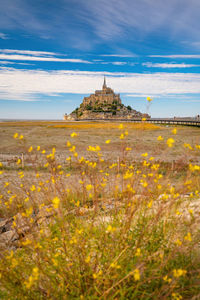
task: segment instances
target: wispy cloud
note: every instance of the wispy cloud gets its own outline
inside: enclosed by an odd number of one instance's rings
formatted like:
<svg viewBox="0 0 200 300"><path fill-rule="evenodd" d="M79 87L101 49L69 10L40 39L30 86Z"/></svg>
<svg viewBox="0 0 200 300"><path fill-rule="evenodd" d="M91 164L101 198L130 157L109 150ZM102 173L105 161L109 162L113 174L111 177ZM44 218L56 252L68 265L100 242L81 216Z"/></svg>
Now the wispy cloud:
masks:
<svg viewBox="0 0 200 300"><path fill-rule="evenodd" d="M140 39L141 40L149 34L162 31L164 32L165 38L179 39L183 36L192 39L199 37L199 18L198 13L200 8L200 4L198 0L189 1L185 0L182 0L181 4L183 9L180 10L180 4L179 0L170 0L166 1L160 0L155 1L145 0L136 1L128 0L120 1L122 0L105 0L97 1L99 0L88 1L80 0L80 1L90 13L90 17L85 16L85 21L93 26L95 32L101 39L108 40L114 40L116 37L136 40ZM162 30L167 28L167 30Z"/></svg>
<svg viewBox="0 0 200 300"><path fill-rule="evenodd" d="M14 60L31 61L40 61L57 62L62 62L79 63L84 63L91 64L91 62L87 61L88 60L76 59L72 59L68 58L68 59L63 58L51 57L36 56L20 55L14 55L4 54L0 53L0 60Z"/></svg>
<svg viewBox="0 0 200 300"><path fill-rule="evenodd" d="M163 34L161 40L169 40L176 43L184 39L193 42L199 40L199 16L200 4L199 0L194 0L190 1L186 0L181 0L181 10L179 0L170 0L166 1L160 0L155 1L149 0L142 0L138 1L128 0L97 0L89 1L81 0L71 1L67 0L47 1L8 0L6 1L0 1L0 30L2 31L6 28L17 30L41 37L53 38L62 43L67 41L71 47L76 47L82 49L85 47L99 46L108 41L114 41L113 45L108 50L116 49L116 45L126 49L126 41L136 41L142 45L143 41L151 35L156 36L161 36L161 30Z"/></svg>
<svg viewBox="0 0 200 300"><path fill-rule="evenodd" d="M135 57L138 55L132 54L104 54L99 56L108 57L115 57L126 58Z"/></svg>
<svg viewBox="0 0 200 300"><path fill-rule="evenodd" d="M94 60L99 64L105 64L105 65L109 64L122 66L123 65L127 65L128 63L127 62L113 61L104 61Z"/></svg>
<svg viewBox="0 0 200 300"><path fill-rule="evenodd" d="M19 54L25 54L37 56L41 56L50 55L55 56L53 55L57 55L59 54L54 52L40 51L25 50L9 49L0 49L0 53L5 53L14 54L12 53Z"/></svg>
<svg viewBox="0 0 200 300"><path fill-rule="evenodd" d="M181 58L191 59L189 58L193 59L197 59L195 58L199 59L200 57L200 55L178 55L174 54L176 55L149 55L149 57L165 58L180 58L183 59Z"/></svg>
<svg viewBox="0 0 200 300"><path fill-rule="evenodd" d="M67 70L54 71L28 70L22 70L11 68L0 68L0 87L1 99L6 99L27 100L34 99L34 95L42 94L46 95L51 94L69 93L80 94L88 94L101 87L103 79L103 75L107 75L107 84L113 88L116 92L121 93L147 95L190 94L196 94L200 93L200 74L187 73L162 73L146 74L115 72L116 73L108 72L71 71Z"/></svg>
<svg viewBox="0 0 200 300"><path fill-rule="evenodd" d="M187 64L183 63L179 64L175 63L157 63L145 62L147 63L142 63L142 65L147 67L150 68L184 68L199 67L200 65L194 64Z"/></svg>
<svg viewBox="0 0 200 300"><path fill-rule="evenodd" d="M126 65L128 63L126 62L122 62L117 61L113 62L110 62L111 64L116 65Z"/></svg>
<svg viewBox="0 0 200 300"><path fill-rule="evenodd" d="M9 39L9 36L8 35L1 32L0 33L0 39L7 40L5 39Z"/></svg>
<svg viewBox="0 0 200 300"><path fill-rule="evenodd" d="M145 98L153 95L151 94L152 95L148 94L141 94L143 93L139 94L137 93L133 93L131 94L127 94L124 96L133 98L137 97L138 98ZM156 94L156 97L160 97L160 95ZM154 95L155 97L155 94Z"/></svg>
<svg viewBox="0 0 200 300"><path fill-rule="evenodd" d="M35 64L25 63L14 62L8 61L1 61L0 59L0 65L11 65L15 64L20 65L33 65Z"/></svg>

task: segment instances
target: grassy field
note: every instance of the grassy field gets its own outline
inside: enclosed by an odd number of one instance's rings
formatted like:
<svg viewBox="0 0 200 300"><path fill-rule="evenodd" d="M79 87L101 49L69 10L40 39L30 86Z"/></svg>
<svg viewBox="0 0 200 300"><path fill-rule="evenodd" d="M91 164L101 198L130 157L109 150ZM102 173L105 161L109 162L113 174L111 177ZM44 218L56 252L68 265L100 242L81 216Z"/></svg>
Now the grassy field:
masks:
<svg viewBox="0 0 200 300"><path fill-rule="evenodd" d="M200 220L200 128L159 126L144 123L138 124L128 123L72 122L8 122L0 123L0 181L0 299L7 299L174 299L200 299L200 232L199 228Z"/></svg>
<svg viewBox="0 0 200 300"><path fill-rule="evenodd" d="M56 147L57 153L62 155L66 150L66 141L71 132L76 131L79 135L76 144L77 149L83 154L87 154L86 150L88 145L98 144L101 148L102 147L108 159L112 159L113 153L115 158L118 156L120 151L120 141L118 135L118 129L119 123L79 122L40 122L37 121L33 122L8 122L0 123L0 138L1 142L0 147L0 154L3 153L19 154L22 152L26 152L29 146L37 147L38 144L40 147L50 151L54 147ZM140 159L140 155L145 151L152 155L157 159L166 161L191 159L191 152L186 149L183 151L183 144L195 145L200 143L199 128L183 127L178 128L176 136L176 146L166 153L166 143L161 141L156 143L157 137L162 136L165 141L171 136L171 129L174 127L164 126L159 126L151 124L136 124L127 122L125 125L129 133L125 141L132 146L131 158L135 160ZM23 143L17 143L13 138L14 132L18 132L24 136ZM198 153L192 153L192 158L199 161L199 157ZM111 139L112 147L105 144L105 140Z"/></svg>

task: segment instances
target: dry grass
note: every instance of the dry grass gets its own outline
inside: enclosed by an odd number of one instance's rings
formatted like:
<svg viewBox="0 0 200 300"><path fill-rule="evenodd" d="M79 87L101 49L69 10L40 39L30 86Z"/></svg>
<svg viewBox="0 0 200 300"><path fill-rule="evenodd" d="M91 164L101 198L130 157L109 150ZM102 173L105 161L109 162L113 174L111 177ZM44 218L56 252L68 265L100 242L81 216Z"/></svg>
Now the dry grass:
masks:
<svg viewBox="0 0 200 300"><path fill-rule="evenodd" d="M12 229L17 236L17 241L12 248L3 249L0 253L0 299L7 299L177 299L199 299L199 283L200 257L199 250L200 234L199 230L200 216L199 206L200 188L199 176L200 172L199 157L200 145L199 128L181 128L176 132L169 127L145 128L137 128L130 124L107 126L103 124L84 123L77 131L71 123L69 128L54 128L58 125L48 122L27 124L23 122L23 126L16 124L1 128L2 145L0 149L24 152L32 165L22 168L21 161L15 161L15 166L11 169L3 165L0 166L1 185L0 200L0 218L12 217ZM60 164L58 153L64 153L64 163ZM13 139L15 131L20 134ZM22 133L24 138L19 139Z"/></svg>
<svg viewBox="0 0 200 300"><path fill-rule="evenodd" d="M78 123L74 122L69 123L63 122L42 122L36 121L34 122L6 122L0 124L0 138L1 142L0 147L0 154L3 153L19 154L25 151L31 145L35 146L39 145L43 148L49 150L56 145L57 153L58 154L62 155L66 149L66 138L72 131L76 130L79 134L79 138L77 142L77 148L86 156L86 145L91 144L98 144L103 148L108 159L112 159L112 154L115 153L116 158L119 154L120 148L120 142L118 138L118 129L119 123L82 122ZM138 160L142 152L144 151L148 152L158 160L170 161L175 160L187 160L191 158L190 151L182 152L183 144L188 143L192 145L199 143L199 128L183 127L178 127L178 131L176 137L176 147L169 152L167 158L165 152L166 141L170 136L172 127L158 126L151 124L135 124L126 122L125 125L130 134L127 138L127 143L130 143L133 149L131 156L134 160ZM21 144L16 144L12 137L15 132L19 132L25 136L27 148L23 148ZM156 144L154 142L160 134L164 138L164 142ZM112 147L109 145L105 145L105 140L109 137L112 142ZM193 159L199 160L199 156L194 154Z"/></svg>

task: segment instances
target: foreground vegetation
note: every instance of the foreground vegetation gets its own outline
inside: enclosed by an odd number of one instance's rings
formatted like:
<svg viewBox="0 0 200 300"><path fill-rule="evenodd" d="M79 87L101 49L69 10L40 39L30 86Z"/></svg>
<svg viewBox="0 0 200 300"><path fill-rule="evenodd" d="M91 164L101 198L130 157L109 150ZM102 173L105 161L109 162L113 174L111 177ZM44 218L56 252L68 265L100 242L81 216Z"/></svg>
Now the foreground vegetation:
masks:
<svg viewBox="0 0 200 300"><path fill-rule="evenodd" d="M0 250L0 298L5 299L175 299L198 299L200 295L200 253L199 249L200 235L199 225L200 221L199 201L200 195L200 165L194 162L199 158L200 142L196 137L192 144L184 141L178 144L185 159L176 164L159 161L146 150L139 154L140 159L135 160L133 156L134 151L133 147L134 143L129 137L134 129L122 124L114 125L115 135L113 139L119 150L115 158L112 136L101 136L101 145L96 144L95 138L90 144L84 144L86 156L76 148L82 134L71 130L65 142L66 151L65 164L61 164L56 158L57 150L54 146L50 151L39 145L30 145L23 133L15 132L13 141L17 144L16 148L25 150L32 164L27 172L20 158L15 163L15 177L4 164L0 164L0 172L2 188L0 195L0 218L12 218L12 231L17 234L16 242ZM166 160L177 148L177 128L167 128L167 134L158 127L152 128L142 124L142 130L149 130L149 135L155 135L153 144L155 151L164 151ZM112 152L112 160L107 160L108 149ZM194 157L188 161L186 157Z"/></svg>

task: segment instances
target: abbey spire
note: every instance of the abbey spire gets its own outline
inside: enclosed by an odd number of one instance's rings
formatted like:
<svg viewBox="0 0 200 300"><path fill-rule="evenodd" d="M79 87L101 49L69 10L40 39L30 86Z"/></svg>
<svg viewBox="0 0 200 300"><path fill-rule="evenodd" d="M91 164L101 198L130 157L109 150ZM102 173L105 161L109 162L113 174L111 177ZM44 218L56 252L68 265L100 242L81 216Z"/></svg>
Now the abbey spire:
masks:
<svg viewBox="0 0 200 300"><path fill-rule="evenodd" d="M102 89L106 89L107 87L106 83L106 79L104 75L104 81Z"/></svg>

